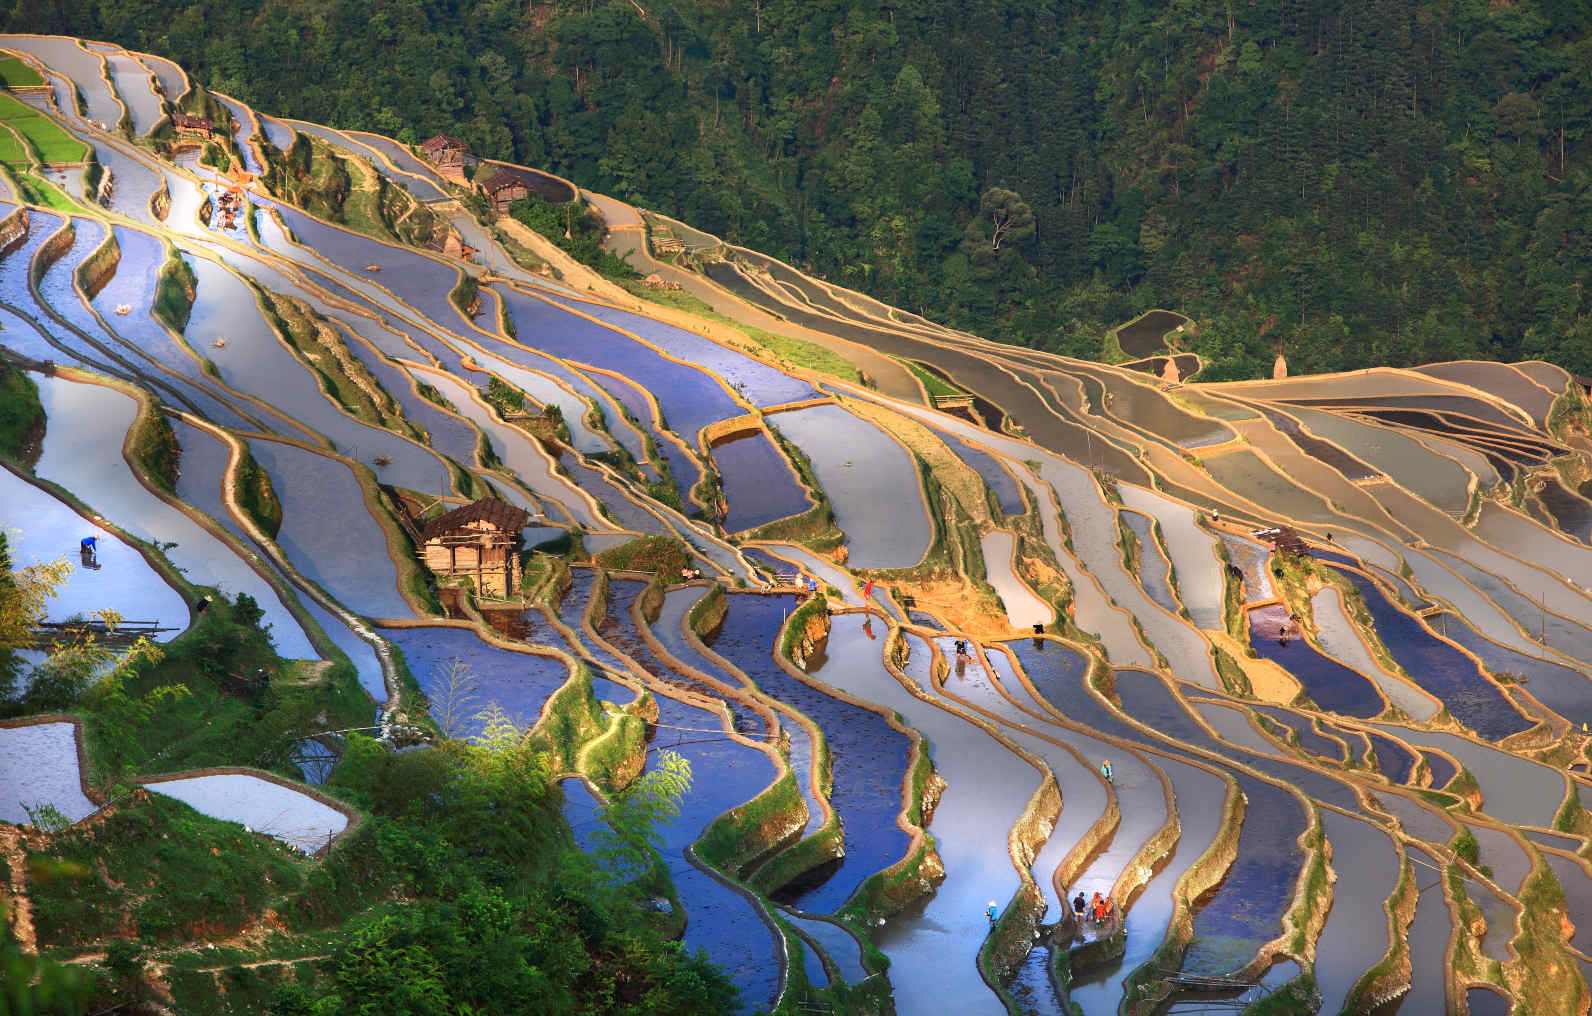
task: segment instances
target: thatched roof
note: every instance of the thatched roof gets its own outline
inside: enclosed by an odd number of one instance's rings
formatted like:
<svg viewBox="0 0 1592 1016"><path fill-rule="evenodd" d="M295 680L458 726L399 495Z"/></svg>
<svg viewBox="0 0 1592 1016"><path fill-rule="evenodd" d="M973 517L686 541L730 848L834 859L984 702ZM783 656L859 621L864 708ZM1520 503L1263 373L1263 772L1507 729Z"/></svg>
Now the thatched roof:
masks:
<svg viewBox="0 0 1592 1016"><path fill-rule="evenodd" d="M487 497L448 512L426 523L422 530L422 539L428 541L464 529L473 523L484 522L502 531L516 533L527 525L531 515L523 509L492 497Z"/></svg>

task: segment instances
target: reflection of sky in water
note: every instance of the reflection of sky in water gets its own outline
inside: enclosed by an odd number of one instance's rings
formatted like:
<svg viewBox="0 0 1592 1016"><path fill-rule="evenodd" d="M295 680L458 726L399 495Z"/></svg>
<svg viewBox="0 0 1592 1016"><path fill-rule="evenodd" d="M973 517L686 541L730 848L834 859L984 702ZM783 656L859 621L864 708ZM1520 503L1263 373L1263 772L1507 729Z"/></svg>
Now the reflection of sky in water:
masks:
<svg viewBox="0 0 1592 1016"><path fill-rule="evenodd" d="M1354 571L1342 571L1362 596L1382 641L1396 661L1419 685L1438 697L1454 717L1489 740L1497 740L1523 730L1530 726L1496 687L1482 677L1473 661L1457 649L1437 639L1424 629L1418 620L1392 605L1375 584Z"/></svg>
<svg viewBox="0 0 1592 1016"><path fill-rule="evenodd" d="M863 879L899 860L907 848L907 836L894 821L902 806L902 782L910 751L909 742L879 715L823 693L789 675L773 661L770 651L785 616L797 605L794 596L730 595L730 607L722 630L710 647L749 676L764 692L793 706L817 723L828 740L833 764L833 787L829 800L845 828L846 856L825 883L793 892L790 902L802 909L823 914L840 907Z"/></svg>
<svg viewBox="0 0 1592 1016"><path fill-rule="evenodd" d="M482 640L472 629L446 627L384 628L381 634L401 650L411 674L430 700L431 715L440 723L456 725L446 732L454 737L479 735L485 726L480 713L494 703L517 725L525 729L534 726L548 697L567 681L569 670L559 658L505 650ZM456 688L450 689L450 674L456 660L469 668Z"/></svg>
<svg viewBox="0 0 1592 1016"><path fill-rule="evenodd" d="M745 531L807 510L812 503L784 458L766 434L760 430L715 445L711 452L723 479L723 487L728 506L727 530L731 532Z"/></svg>
<svg viewBox="0 0 1592 1016"><path fill-rule="evenodd" d="M295 567L356 613L372 617L410 617L413 612L397 590L397 571L389 555L385 535L365 505L362 489L349 468L340 461L277 442L254 440L249 442L254 459L270 474L274 491L283 508L283 524L275 540ZM328 519L337 519L337 525L326 525Z"/></svg>
<svg viewBox="0 0 1592 1016"><path fill-rule="evenodd" d="M1369 679L1320 653L1292 627L1286 606L1274 605L1250 610L1250 646L1264 659L1272 660L1299 679L1308 695L1325 711L1368 719L1383 711L1385 704ZM1289 635L1285 637L1278 634L1288 625Z"/></svg>

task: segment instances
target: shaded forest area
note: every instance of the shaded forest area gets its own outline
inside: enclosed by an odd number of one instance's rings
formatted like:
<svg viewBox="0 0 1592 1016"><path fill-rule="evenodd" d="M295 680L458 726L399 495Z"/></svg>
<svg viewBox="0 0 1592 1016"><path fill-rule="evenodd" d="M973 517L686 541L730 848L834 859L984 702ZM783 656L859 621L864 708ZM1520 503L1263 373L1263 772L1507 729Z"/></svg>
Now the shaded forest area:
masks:
<svg viewBox="0 0 1592 1016"><path fill-rule="evenodd" d="M1588 279L1592 217L1587 134L1592 118L1590 7L1582 1L1233 0L1211 3L780 0L557 0L263 0L18 0L4 19L12 30L84 34L173 57L209 85L275 113L417 139L442 130L466 138L476 151L539 166L809 267L830 279L987 336L1087 357L1100 355L1102 330L1151 305L1185 309L1202 325L1195 347L1214 361L1209 378L1255 376L1282 350L1296 372L1448 359L1541 357L1592 374Z"/></svg>

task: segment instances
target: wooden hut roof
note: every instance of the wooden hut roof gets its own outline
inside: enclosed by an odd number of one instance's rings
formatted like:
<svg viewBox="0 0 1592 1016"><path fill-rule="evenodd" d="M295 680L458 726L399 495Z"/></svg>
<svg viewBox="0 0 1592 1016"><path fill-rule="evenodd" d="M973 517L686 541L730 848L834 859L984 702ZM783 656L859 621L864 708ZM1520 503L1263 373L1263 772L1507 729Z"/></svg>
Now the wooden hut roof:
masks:
<svg viewBox="0 0 1592 1016"><path fill-rule="evenodd" d="M176 127L212 131L214 127L212 119L180 113L174 113L171 118L172 124Z"/></svg>
<svg viewBox="0 0 1592 1016"><path fill-rule="evenodd" d="M485 180L481 185L482 189L489 195L515 185L531 188L531 181L524 177L504 169L500 169Z"/></svg>
<svg viewBox="0 0 1592 1016"><path fill-rule="evenodd" d="M468 151L469 147L467 143L459 139L442 134L438 134L421 143L421 148L430 155L434 156L443 151L448 150Z"/></svg>
<svg viewBox="0 0 1592 1016"><path fill-rule="evenodd" d="M427 541L440 537L476 522L485 522L503 531L517 532L525 527L530 519L530 514L523 509L492 497L487 497L448 512L426 523L422 530L422 538Z"/></svg>

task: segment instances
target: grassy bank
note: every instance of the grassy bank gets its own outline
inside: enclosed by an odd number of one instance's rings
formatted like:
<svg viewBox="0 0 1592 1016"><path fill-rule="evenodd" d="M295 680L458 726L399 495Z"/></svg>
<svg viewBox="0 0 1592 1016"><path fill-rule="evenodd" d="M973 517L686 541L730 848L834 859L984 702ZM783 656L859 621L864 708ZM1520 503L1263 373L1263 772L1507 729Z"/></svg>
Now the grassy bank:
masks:
<svg viewBox="0 0 1592 1016"><path fill-rule="evenodd" d="M180 466L180 447L170 422L158 406L152 405L141 410L128 436L130 454L145 468L149 477L167 493L174 493Z"/></svg>
<svg viewBox="0 0 1592 1016"><path fill-rule="evenodd" d="M154 316L178 333L183 332L188 322L196 294L197 278L191 266L182 256L172 252L159 273L153 307Z"/></svg>
<svg viewBox="0 0 1592 1016"><path fill-rule="evenodd" d="M42 451L42 442L47 426L46 415L40 401L37 386L25 371L6 365L0 365L0 453L29 469L36 463Z"/></svg>
<svg viewBox="0 0 1592 1016"><path fill-rule="evenodd" d="M755 798L721 815L706 828L693 847L699 858L729 876L739 878L743 867L801 828L806 818L806 810L800 785L801 776L792 771L787 772Z"/></svg>
<svg viewBox="0 0 1592 1016"><path fill-rule="evenodd" d="M239 506L266 534L274 538L279 531L283 518L282 507L275 494L268 471L260 467L250 452L247 444L243 444L241 456L237 464L234 478L235 496Z"/></svg>

